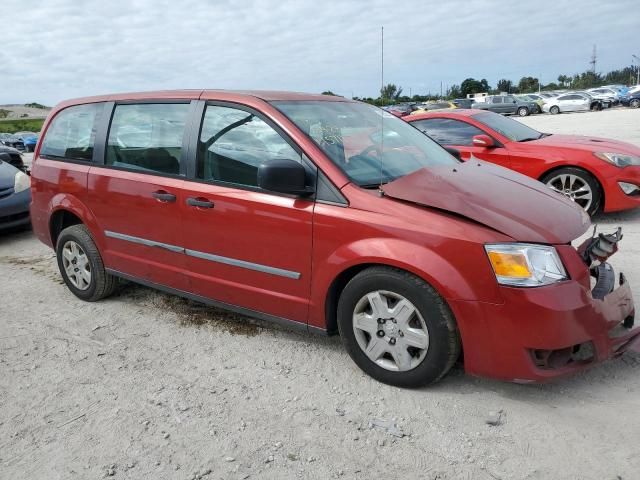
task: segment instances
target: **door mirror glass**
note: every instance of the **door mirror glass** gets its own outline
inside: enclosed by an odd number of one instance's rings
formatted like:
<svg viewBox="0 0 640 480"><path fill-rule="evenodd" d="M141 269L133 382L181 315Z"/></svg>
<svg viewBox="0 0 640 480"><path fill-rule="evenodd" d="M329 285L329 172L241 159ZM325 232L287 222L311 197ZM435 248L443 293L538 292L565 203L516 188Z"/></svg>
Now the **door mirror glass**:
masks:
<svg viewBox="0 0 640 480"><path fill-rule="evenodd" d="M265 190L282 193L304 196L312 194L313 190L305 185L306 172L304 166L295 160L285 159L275 159L263 163L259 165L257 175L258 186Z"/></svg>

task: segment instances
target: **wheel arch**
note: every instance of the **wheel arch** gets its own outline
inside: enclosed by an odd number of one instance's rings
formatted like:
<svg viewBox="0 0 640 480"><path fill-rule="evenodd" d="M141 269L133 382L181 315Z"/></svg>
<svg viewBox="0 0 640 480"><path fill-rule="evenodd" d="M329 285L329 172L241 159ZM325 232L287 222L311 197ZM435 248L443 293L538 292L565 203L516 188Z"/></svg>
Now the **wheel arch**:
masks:
<svg viewBox="0 0 640 480"><path fill-rule="evenodd" d="M600 191L601 199L599 208L604 209L606 202L606 194L601 180L597 174L593 171L580 165L570 164L562 164L560 165L556 165L548 169L538 176L538 180L542 182L545 177L550 174L563 169L568 168L572 168L583 171L591 176L596 182Z"/></svg>

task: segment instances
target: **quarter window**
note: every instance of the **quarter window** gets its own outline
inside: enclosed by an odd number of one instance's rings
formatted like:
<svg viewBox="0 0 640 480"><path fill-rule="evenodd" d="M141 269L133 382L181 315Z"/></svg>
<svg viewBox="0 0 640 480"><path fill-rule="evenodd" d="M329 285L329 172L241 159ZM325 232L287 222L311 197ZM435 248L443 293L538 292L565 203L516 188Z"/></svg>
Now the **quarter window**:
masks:
<svg viewBox="0 0 640 480"><path fill-rule="evenodd" d="M301 162L301 156L270 126L254 113L231 107L208 105L205 113L198 145L197 166L197 177L207 181L217 181L248 186L257 186L257 170L259 165L274 159L289 159Z"/></svg>
<svg viewBox="0 0 640 480"><path fill-rule="evenodd" d="M484 134L483 131L470 124L456 120L440 118L438 119L428 119L412 122L413 125L431 137L439 143L443 145L473 146L472 138L476 135Z"/></svg>
<svg viewBox="0 0 640 480"><path fill-rule="evenodd" d="M116 105L112 119L109 133L106 158L107 165L146 172L175 175L181 174L180 161L182 154L182 145L185 126L189 110L189 104L168 104L124 104Z"/></svg>
<svg viewBox="0 0 640 480"><path fill-rule="evenodd" d="M96 127L97 122L105 105L101 103L93 103L68 107L56 115L48 129L43 140L40 155L45 156L84 161L92 161Z"/></svg>

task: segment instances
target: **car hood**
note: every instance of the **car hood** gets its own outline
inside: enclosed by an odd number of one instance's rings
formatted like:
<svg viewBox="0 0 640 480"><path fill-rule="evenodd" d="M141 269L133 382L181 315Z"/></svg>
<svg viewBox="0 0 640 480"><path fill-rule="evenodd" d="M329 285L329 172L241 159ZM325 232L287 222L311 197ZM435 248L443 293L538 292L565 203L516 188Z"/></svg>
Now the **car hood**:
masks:
<svg viewBox="0 0 640 480"><path fill-rule="evenodd" d="M15 175L18 170L10 164L2 161L0 161L0 190L4 190L9 188L13 188L15 183Z"/></svg>
<svg viewBox="0 0 640 480"><path fill-rule="evenodd" d="M640 155L640 148L632 144L620 141L605 138L571 135L560 135L554 134L527 143L531 145L545 146L559 148L571 148L594 152L602 152L623 153L627 154Z"/></svg>
<svg viewBox="0 0 640 480"><path fill-rule="evenodd" d="M481 161L473 160L454 166L426 168L400 178L383 186L382 190L388 197L442 210L457 214L487 226L521 242L556 244L568 243L581 235L589 228L590 219L584 210L566 198L534 180L511 170Z"/></svg>

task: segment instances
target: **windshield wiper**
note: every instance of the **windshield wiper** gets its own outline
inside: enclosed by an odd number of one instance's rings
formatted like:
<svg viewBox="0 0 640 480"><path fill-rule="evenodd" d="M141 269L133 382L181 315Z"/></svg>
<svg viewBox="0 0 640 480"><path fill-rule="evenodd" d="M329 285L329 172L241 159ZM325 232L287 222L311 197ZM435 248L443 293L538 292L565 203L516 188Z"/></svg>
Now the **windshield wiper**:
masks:
<svg viewBox="0 0 640 480"><path fill-rule="evenodd" d="M518 141L519 142L526 142L530 141L537 140L542 137L528 137L530 138L525 138Z"/></svg>
<svg viewBox="0 0 640 480"><path fill-rule="evenodd" d="M375 189L379 187L388 183L390 182L386 181L385 182L381 182L366 184L358 184L361 188L368 189Z"/></svg>

